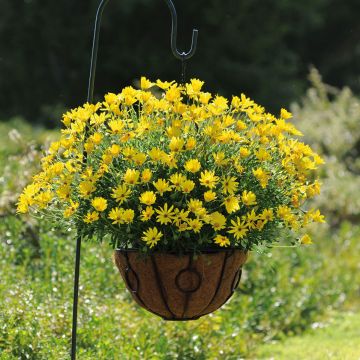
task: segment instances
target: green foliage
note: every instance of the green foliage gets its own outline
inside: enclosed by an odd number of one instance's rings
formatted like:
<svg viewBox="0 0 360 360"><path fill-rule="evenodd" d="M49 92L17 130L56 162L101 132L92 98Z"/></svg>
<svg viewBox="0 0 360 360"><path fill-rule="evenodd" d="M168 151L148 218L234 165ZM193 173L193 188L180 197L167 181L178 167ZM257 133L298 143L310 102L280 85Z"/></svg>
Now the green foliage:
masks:
<svg viewBox="0 0 360 360"><path fill-rule="evenodd" d="M360 4L357 0L306 0L302 1L282 0L265 1L257 0L234 1L203 0L199 1L174 1L179 15L179 49L187 51L190 45L191 28L199 28L199 38L197 52L188 65L188 76L199 76L211 85L210 89L228 95L241 90L274 111L301 95L306 85L304 80L309 64L315 64L332 83L352 85L355 89L359 89L358 77L353 75L359 73L358 31L359 27L358 16ZM0 115L4 118L14 114L40 119L49 126L55 126L57 117L53 110L61 113L61 106L73 107L85 101L89 66L93 23L98 0L76 2L68 0L44 2L37 0L3 2L0 15L0 41L2 45L0 64L1 75L0 90ZM111 1L105 10L100 40L96 89L97 94L113 91L130 84L142 74L152 78L172 79L180 74L180 65L170 52L170 15L164 1L136 0L125 0L120 2Z"/></svg>
<svg viewBox="0 0 360 360"><path fill-rule="evenodd" d="M315 201L317 206L321 208L328 216L328 220L337 224L344 220L357 223L360 219L360 100L354 96L349 88L338 89L323 83L317 70L312 69L310 76L312 86L307 92L301 103L293 106L294 114L298 128L305 134L305 142L310 144L325 159L326 165L321 168L323 181L322 193Z"/></svg>

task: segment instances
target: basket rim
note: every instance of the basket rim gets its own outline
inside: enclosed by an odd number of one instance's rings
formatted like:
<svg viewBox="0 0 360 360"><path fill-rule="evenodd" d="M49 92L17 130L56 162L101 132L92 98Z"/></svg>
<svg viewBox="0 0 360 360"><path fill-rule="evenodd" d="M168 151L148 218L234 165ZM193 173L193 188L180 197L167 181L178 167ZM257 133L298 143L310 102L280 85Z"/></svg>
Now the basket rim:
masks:
<svg viewBox="0 0 360 360"><path fill-rule="evenodd" d="M236 250L241 251L246 254L250 251L235 247L230 247L228 248L224 248L216 249L210 248L199 250L200 251L187 250L180 252L172 251L156 250L152 250L152 251L148 253L148 255L155 254L168 254L182 256L180 255L199 254L214 254L218 253L231 252ZM141 251L140 249L134 248L115 248L114 250L115 252L124 253L130 253L136 252L140 253Z"/></svg>

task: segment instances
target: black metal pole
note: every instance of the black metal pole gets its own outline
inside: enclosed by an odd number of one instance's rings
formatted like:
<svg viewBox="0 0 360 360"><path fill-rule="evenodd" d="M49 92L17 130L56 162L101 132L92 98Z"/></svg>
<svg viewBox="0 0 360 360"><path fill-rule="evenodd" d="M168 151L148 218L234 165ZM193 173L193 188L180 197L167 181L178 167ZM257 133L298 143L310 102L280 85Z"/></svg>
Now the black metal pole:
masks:
<svg viewBox="0 0 360 360"><path fill-rule="evenodd" d="M80 266L81 244L82 239L80 234L78 234L76 242L76 256L75 260L74 281L73 306L72 328L71 351L71 360L76 360L77 332L77 322L78 298L79 286ZM93 96L95 76L99 38L100 25L101 21L102 13L105 7L109 0L102 0L97 10L94 29L93 41L90 66L90 71L88 87L87 101L90 103L93 101ZM86 164L87 158L87 154L84 149L83 156L83 165ZM85 140L87 136L87 128L85 131Z"/></svg>
<svg viewBox="0 0 360 360"><path fill-rule="evenodd" d="M71 359L74 360L76 359L76 352L77 330L77 320L78 298L79 279L80 269L80 263L81 241L81 236L79 235L77 236L76 247L76 253L75 268L74 283L73 306L72 330L71 353Z"/></svg>

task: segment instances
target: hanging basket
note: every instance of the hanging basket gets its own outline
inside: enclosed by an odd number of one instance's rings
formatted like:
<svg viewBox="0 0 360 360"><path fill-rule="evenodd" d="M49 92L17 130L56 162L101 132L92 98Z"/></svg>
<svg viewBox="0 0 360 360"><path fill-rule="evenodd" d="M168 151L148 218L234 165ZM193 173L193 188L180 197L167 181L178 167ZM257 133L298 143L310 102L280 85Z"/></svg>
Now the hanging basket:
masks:
<svg viewBox="0 0 360 360"><path fill-rule="evenodd" d="M191 254L177 255L169 253L155 253L147 257L134 250L115 250L114 259L128 290L136 302L145 309L167 320L195 320L220 308L232 295L240 280L243 265L247 258L247 252L235 249L230 250L205 251L195 257Z"/></svg>

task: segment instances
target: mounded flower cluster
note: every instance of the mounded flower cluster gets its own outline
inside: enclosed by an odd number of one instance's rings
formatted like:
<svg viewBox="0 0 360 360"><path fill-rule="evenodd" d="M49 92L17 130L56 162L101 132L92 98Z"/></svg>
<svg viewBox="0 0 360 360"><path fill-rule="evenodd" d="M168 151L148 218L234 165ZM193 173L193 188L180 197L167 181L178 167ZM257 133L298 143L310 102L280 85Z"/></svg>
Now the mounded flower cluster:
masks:
<svg viewBox="0 0 360 360"><path fill-rule="evenodd" d="M64 128L59 141L53 142L42 160L42 170L24 190L19 199L17 212L24 213L31 211L50 215L59 223L67 221L75 225L83 237L109 238L113 246L174 251L195 250L228 246L249 249L258 244L269 244L277 241L284 228L297 232L311 222L324 222L324 217L315 209L304 210L305 200L320 193L320 184L314 177L314 171L323 161L311 148L297 139L301 134L289 121L291 113L282 108L279 118L270 114L243 94L228 99L202 91L203 82L195 78L185 85L157 80L155 84L142 76L140 91L128 86L119 94L107 93L103 102L88 104L70 111L63 115ZM310 236L304 235L299 242L311 243Z"/></svg>

